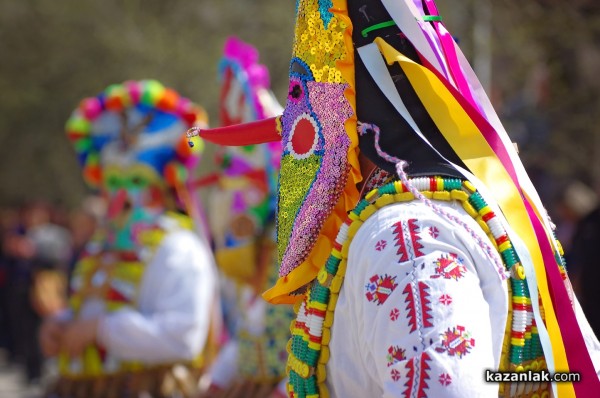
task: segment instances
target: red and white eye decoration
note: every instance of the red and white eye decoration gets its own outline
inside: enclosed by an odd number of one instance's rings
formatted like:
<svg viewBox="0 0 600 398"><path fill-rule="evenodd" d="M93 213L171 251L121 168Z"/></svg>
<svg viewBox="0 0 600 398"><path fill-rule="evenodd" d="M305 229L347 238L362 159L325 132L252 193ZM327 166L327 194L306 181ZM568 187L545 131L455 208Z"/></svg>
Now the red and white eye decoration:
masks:
<svg viewBox="0 0 600 398"><path fill-rule="evenodd" d="M297 159L305 159L313 154L318 144L319 135L318 134L319 127L315 119L307 113L302 113L293 123L286 148L293 157Z"/></svg>

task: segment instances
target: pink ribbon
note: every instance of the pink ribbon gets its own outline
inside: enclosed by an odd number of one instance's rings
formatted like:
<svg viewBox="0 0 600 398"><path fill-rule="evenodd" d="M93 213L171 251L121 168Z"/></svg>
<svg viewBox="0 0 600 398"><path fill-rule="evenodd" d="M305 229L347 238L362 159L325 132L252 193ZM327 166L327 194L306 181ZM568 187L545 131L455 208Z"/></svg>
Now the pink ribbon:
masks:
<svg viewBox="0 0 600 398"><path fill-rule="evenodd" d="M472 95L470 87L458 60L458 59L454 45L454 39L445 27L441 21L432 21L433 26L436 31L442 47L451 74L461 94L475 107L479 109L480 107ZM430 15L439 17L439 13L433 0L424 0L425 6Z"/></svg>

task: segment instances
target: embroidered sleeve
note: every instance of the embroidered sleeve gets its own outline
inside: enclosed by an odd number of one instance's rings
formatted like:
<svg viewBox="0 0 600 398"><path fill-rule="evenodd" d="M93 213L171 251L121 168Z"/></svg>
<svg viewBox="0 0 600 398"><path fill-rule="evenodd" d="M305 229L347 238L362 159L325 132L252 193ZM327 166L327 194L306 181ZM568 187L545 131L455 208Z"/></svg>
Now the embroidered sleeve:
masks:
<svg viewBox="0 0 600 398"><path fill-rule="evenodd" d="M482 254L472 252L473 246L466 248L457 237L458 232L449 228L447 224L427 215L407 218L405 214L387 223L359 245L361 254L357 256L365 273L357 273L362 278L361 315L363 326L363 334L368 342L365 348L366 362L376 365L370 372L376 383L383 388L383 397L439 397L498 396L498 384L484 384L484 369L493 369L495 364L489 303L484 294L476 262L485 258ZM351 281L357 286L360 281Z"/></svg>

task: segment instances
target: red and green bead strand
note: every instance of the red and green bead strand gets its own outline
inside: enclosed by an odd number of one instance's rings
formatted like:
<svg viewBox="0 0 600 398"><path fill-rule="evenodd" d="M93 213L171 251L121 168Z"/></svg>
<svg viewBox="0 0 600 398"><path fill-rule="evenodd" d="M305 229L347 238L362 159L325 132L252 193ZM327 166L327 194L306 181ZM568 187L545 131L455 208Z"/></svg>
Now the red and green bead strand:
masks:
<svg viewBox="0 0 600 398"><path fill-rule="evenodd" d="M530 294L525 277L524 269L517 254L506 233L502 228L490 228L504 264L511 274L510 280L512 295L511 299L512 309L512 325L510 337L510 362L512 369L523 370L523 365L537 359L543 359L543 353L534 320ZM469 197L468 203L472 206L487 224L493 223L495 215L478 192L473 192Z"/></svg>
<svg viewBox="0 0 600 398"><path fill-rule="evenodd" d="M318 280L311 288L308 294L308 300L302 303L299 313L298 320L293 323L289 366L290 366L289 374L292 397L305 397L309 398L323 396L323 387L318 384L324 381L317 378L315 370L319 368L319 361L323 347L323 334L325 330L324 325L331 296L335 293L330 289L332 280L337 276L342 255L337 251L331 254L324 267L319 273ZM308 316L304 317L305 312Z"/></svg>

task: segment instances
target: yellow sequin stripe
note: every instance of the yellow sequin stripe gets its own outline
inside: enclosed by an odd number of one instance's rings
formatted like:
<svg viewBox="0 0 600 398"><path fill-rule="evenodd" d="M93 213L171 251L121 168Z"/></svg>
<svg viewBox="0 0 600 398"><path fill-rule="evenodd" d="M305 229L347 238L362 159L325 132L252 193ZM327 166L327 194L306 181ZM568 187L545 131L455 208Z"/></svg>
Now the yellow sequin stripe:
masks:
<svg viewBox="0 0 600 398"><path fill-rule="evenodd" d="M293 49L293 55L303 60L310 68L316 82L344 83L341 71L336 68L336 61L346 59L347 50L344 44L344 31L348 27L347 23L334 15L325 27L319 8L319 3L315 0L300 0L299 8L299 16L296 23L295 38Z"/></svg>

